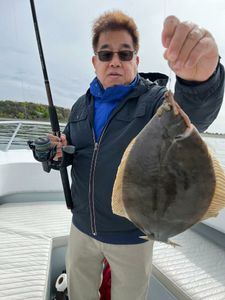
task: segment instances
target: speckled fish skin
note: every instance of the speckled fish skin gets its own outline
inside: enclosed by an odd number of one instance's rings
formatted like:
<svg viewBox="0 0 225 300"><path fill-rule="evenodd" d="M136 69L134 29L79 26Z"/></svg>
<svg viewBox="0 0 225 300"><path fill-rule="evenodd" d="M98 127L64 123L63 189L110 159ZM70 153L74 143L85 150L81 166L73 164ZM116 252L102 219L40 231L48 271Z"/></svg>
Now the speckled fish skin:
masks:
<svg viewBox="0 0 225 300"><path fill-rule="evenodd" d="M201 218L207 210L209 206L215 190L215 176L211 159L208 153L207 147L197 130L184 115L183 111L174 102L172 94L167 95L166 99L152 119L139 134L136 138L135 143L128 157L124 171L122 195L123 203L126 212L129 218L136 226L140 228L147 237L151 239L164 242L168 242L169 238L182 232L201 220Z"/></svg>

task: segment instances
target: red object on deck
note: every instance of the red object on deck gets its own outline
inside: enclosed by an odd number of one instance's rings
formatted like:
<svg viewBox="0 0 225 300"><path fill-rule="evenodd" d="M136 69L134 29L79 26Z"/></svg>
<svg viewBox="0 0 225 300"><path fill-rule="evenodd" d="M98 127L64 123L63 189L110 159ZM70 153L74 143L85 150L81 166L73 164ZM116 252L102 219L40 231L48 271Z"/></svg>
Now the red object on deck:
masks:
<svg viewBox="0 0 225 300"><path fill-rule="evenodd" d="M100 300L110 300L111 298L111 272L109 264L105 258L104 260L104 264L103 277L101 285L99 290L100 294Z"/></svg>

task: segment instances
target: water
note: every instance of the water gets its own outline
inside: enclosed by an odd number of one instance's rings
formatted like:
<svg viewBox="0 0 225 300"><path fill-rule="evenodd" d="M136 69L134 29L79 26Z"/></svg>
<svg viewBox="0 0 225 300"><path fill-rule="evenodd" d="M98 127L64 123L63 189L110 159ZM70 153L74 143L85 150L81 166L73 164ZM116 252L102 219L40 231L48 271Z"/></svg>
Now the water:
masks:
<svg viewBox="0 0 225 300"><path fill-rule="evenodd" d="M16 149L29 149L27 142L29 140L35 140L37 137L44 136L47 134L52 132L50 124L45 122L39 122L35 123L29 122L20 122L14 121L16 122L5 123L7 122L0 122L0 150L6 150L7 145L9 144L11 139L17 130L18 130L10 146L9 150ZM63 130L65 126L65 124L64 124L60 126L60 129Z"/></svg>

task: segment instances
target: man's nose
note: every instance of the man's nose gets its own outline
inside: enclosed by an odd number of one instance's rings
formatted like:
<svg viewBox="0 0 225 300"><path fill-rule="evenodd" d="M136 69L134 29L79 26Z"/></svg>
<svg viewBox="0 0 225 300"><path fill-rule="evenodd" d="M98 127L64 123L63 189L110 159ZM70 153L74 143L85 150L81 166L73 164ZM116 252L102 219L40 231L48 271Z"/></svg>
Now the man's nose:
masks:
<svg viewBox="0 0 225 300"><path fill-rule="evenodd" d="M110 66L117 67L117 66L121 66L121 61L120 61L118 53L113 53L113 56L110 62Z"/></svg>

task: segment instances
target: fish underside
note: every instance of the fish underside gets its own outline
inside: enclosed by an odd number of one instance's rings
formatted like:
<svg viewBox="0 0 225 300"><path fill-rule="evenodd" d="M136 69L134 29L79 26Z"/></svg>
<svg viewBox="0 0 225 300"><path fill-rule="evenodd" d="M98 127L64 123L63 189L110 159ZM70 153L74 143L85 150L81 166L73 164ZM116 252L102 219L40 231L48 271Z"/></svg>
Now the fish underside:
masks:
<svg viewBox="0 0 225 300"><path fill-rule="evenodd" d="M165 242L169 242L169 238L174 236L184 231L200 221L210 205L215 189L215 175L212 162L206 145L195 127L191 124L189 119L177 104L171 103L171 99L166 99L153 118L138 135L128 157L124 171L122 192L122 196L124 208L130 220L150 239Z"/></svg>

